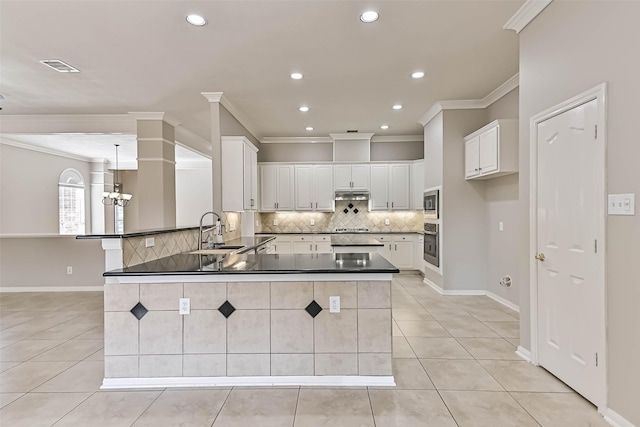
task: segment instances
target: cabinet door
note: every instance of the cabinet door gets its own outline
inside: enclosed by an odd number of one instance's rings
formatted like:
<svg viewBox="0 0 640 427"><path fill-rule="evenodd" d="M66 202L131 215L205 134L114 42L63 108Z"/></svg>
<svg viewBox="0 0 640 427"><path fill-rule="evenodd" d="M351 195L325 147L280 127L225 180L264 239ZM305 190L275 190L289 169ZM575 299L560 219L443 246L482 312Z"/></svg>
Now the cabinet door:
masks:
<svg viewBox="0 0 640 427"><path fill-rule="evenodd" d="M261 195L260 202L261 211L275 211L277 198L276 188L277 182L277 166L271 165L261 166L260 167Z"/></svg>
<svg viewBox="0 0 640 427"><path fill-rule="evenodd" d="M425 270L424 263L424 237L419 235L414 246L414 268L420 271L424 274Z"/></svg>
<svg viewBox="0 0 640 427"><path fill-rule="evenodd" d="M272 245L274 249L273 253L280 254L288 254L292 253L292 245L290 241L280 241L276 240Z"/></svg>
<svg viewBox="0 0 640 427"><path fill-rule="evenodd" d="M352 189L357 190L369 190L369 165L365 164L357 164L351 166L351 175Z"/></svg>
<svg viewBox="0 0 640 427"><path fill-rule="evenodd" d="M244 210L255 210L257 207L256 192L257 194L257 155L255 151L251 149L245 144L243 147L243 174L244 178L243 183L243 204Z"/></svg>
<svg viewBox="0 0 640 427"><path fill-rule="evenodd" d="M345 164L335 164L334 167L334 176L335 190L351 190L351 165Z"/></svg>
<svg viewBox="0 0 640 427"><path fill-rule="evenodd" d="M480 174L486 174L498 170L498 127L495 127L483 133L479 137L479 168Z"/></svg>
<svg viewBox="0 0 640 427"><path fill-rule="evenodd" d="M313 165L295 165L295 211L306 211L313 210L315 202L313 196Z"/></svg>
<svg viewBox="0 0 640 427"><path fill-rule="evenodd" d="M314 244L314 249L316 253L333 253L333 249L330 242L318 242Z"/></svg>
<svg viewBox="0 0 640 427"><path fill-rule="evenodd" d="M390 171L389 175L390 179L390 202L391 200L390 208L394 210L410 210L410 188L409 179L410 177L409 164L392 164L390 167Z"/></svg>
<svg viewBox="0 0 640 427"><path fill-rule="evenodd" d="M477 136L469 140L465 141L465 178L473 177L479 174L479 137Z"/></svg>
<svg viewBox="0 0 640 427"><path fill-rule="evenodd" d="M423 210L423 206L424 180L424 161L411 164L411 191L412 195L411 206L410 208L413 210Z"/></svg>
<svg viewBox="0 0 640 427"><path fill-rule="evenodd" d="M279 165L277 168L277 174L276 181L277 179L276 195L277 211L294 210L294 165Z"/></svg>
<svg viewBox="0 0 640 427"><path fill-rule="evenodd" d="M315 202L314 209L318 211L331 212L335 211L335 204L334 200L335 196L333 180L333 165L315 165L313 168L313 191L309 192L311 193L315 192Z"/></svg>
<svg viewBox="0 0 640 427"><path fill-rule="evenodd" d="M413 240L408 241L401 241L393 243L392 259L392 263L399 269L413 269Z"/></svg>
<svg viewBox="0 0 640 427"><path fill-rule="evenodd" d="M386 210L390 208L389 189L389 167L385 164L373 164L370 169L371 176L370 201L370 211L382 210Z"/></svg>
<svg viewBox="0 0 640 427"><path fill-rule="evenodd" d="M293 253L296 254L303 254L310 253L314 252L314 247L311 241L307 242L293 242Z"/></svg>

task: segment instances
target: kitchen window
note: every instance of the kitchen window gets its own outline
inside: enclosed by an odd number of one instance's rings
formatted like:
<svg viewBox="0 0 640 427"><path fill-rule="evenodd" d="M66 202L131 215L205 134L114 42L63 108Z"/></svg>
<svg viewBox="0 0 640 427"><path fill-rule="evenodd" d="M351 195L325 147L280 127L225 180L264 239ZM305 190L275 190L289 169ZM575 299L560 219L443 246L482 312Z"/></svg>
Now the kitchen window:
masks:
<svg viewBox="0 0 640 427"><path fill-rule="evenodd" d="M85 234L85 189L84 180L81 174L75 169L65 169L60 176L58 188L59 188L59 231L61 235Z"/></svg>

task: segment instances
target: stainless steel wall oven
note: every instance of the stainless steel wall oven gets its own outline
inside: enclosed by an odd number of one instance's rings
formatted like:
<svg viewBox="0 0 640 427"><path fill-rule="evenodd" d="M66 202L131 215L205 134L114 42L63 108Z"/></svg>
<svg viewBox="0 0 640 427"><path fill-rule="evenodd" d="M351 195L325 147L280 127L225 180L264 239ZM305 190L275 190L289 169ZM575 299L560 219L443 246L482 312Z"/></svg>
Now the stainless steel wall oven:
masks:
<svg viewBox="0 0 640 427"><path fill-rule="evenodd" d="M439 268L439 225L434 223L424 223L424 260L429 263Z"/></svg>

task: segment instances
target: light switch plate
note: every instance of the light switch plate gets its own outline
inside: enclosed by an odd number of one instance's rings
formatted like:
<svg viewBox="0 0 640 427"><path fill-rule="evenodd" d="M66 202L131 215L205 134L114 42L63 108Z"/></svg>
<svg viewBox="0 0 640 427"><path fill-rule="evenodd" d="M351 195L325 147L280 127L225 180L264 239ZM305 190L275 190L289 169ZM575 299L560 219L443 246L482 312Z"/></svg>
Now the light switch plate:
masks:
<svg viewBox="0 0 640 427"><path fill-rule="evenodd" d="M273 219L273 225L276 226L278 225L278 223L277 219Z"/></svg>
<svg viewBox="0 0 640 427"><path fill-rule="evenodd" d="M155 238L153 237L149 237L145 239L145 247L150 248L148 247L153 247L155 244Z"/></svg>
<svg viewBox="0 0 640 427"><path fill-rule="evenodd" d="M608 195L608 208L607 210L609 215L635 215L635 193L630 193L628 194L612 194Z"/></svg>
<svg viewBox="0 0 640 427"><path fill-rule="evenodd" d="M312 218L310 221L310 225L313 226L315 225L315 220Z"/></svg>
<svg viewBox="0 0 640 427"><path fill-rule="evenodd" d="M501 220L499 223L499 231L502 232L504 231L504 224Z"/></svg>

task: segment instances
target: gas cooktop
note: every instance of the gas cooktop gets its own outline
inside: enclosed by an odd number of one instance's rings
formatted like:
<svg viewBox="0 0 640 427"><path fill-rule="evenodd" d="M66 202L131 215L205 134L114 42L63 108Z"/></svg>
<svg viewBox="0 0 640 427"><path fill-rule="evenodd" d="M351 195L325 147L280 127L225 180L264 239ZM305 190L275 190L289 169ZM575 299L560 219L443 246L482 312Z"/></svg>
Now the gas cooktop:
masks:
<svg viewBox="0 0 640 427"><path fill-rule="evenodd" d="M335 228L334 232L339 233L363 233L371 231L368 228L364 227L358 227L356 228Z"/></svg>

